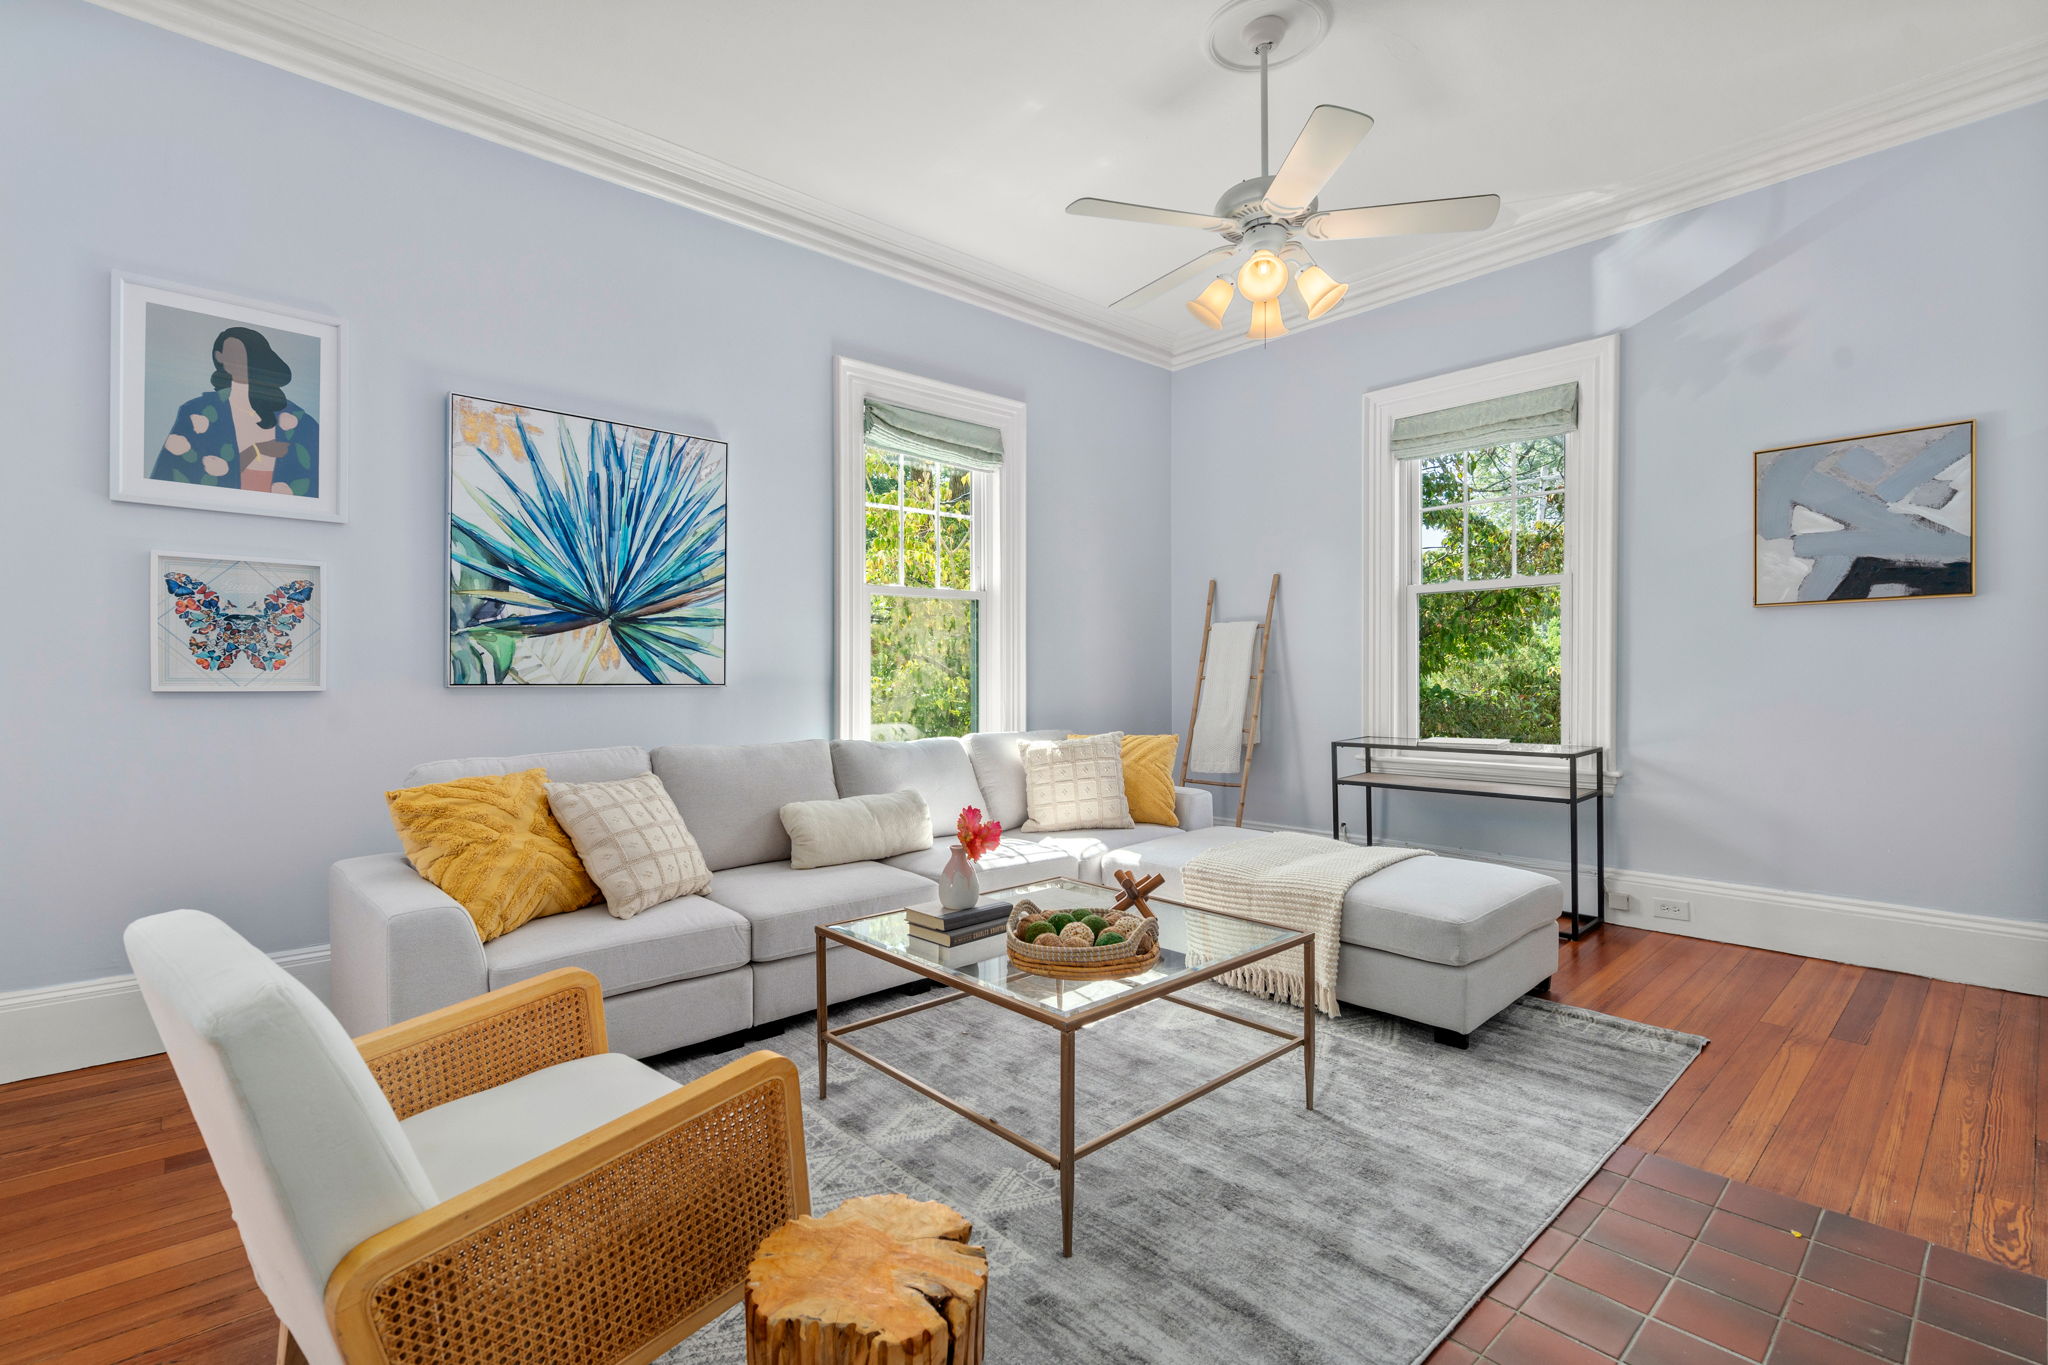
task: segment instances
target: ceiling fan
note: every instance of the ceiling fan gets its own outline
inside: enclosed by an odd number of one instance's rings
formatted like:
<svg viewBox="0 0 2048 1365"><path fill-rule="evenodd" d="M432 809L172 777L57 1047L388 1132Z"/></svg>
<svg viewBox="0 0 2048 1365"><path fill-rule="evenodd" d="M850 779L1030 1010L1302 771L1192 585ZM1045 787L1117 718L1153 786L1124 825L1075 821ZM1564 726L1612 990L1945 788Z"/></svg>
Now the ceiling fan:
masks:
<svg viewBox="0 0 2048 1365"><path fill-rule="evenodd" d="M1216 272L1213 281L1185 306L1206 326L1219 330L1236 292L1253 305L1248 336L1262 340L1285 333L1280 300L1292 278L1309 319L1321 317L1349 291L1319 267L1298 239L1335 240L1481 230L1495 222L1501 199L1492 194L1322 211L1316 197L1373 125L1369 115L1329 104L1316 106L1277 172L1268 170L1268 62L1288 32L1287 18L1266 13L1245 24L1241 38L1257 58L1260 77L1260 175L1234 185L1219 198L1213 213L1182 211L1090 197L1076 199L1065 209L1069 214L1202 229L1220 234L1224 243L1112 303L1115 308L1138 307L1205 273ZM1224 263L1248 250L1251 254L1237 271L1235 292Z"/></svg>

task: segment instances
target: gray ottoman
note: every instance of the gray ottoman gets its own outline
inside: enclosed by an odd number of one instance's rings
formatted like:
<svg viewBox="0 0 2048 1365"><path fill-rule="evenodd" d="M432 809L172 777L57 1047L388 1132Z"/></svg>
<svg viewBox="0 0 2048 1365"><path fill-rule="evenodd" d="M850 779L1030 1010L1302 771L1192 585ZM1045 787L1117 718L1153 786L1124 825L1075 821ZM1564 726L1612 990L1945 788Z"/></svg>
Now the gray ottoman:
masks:
<svg viewBox="0 0 2048 1365"><path fill-rule="evenodd" d="M1558 962L1557 918L1563 908L1563 888L1557 880L1533 872L1469 860L1432 856L1403 860L1353 885L1344 904L1337 990L1340 1000L1432 1026L1441 1042L1464 1048L1471 1033L1518 997L1545 987ZM1102 876L1106 882L1119 868L1166 878L1158 893L1169 900L1181 897L1180 868L1199 854L1236 840L1265 837L1261 831L1220 826L1167 836L1102 856Z"/></svg>

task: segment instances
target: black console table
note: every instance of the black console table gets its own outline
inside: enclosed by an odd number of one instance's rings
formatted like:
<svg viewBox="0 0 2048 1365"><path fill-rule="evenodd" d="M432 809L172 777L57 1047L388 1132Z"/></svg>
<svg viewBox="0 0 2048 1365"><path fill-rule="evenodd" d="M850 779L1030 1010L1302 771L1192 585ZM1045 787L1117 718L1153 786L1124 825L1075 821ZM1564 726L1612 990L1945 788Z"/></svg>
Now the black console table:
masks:
<svg viewBox="0 0 2048 1365"><path fill-rule="evenodd" d="M1574 941L1605 923L1604 805L1604 749L1598 746L1580 748L1534 744L1482 744L1395 737L1366 736L1332 742L1331 760L1332 800L1332 838L1342 838L1341 795L1346 788L1366 789L1365 843L1374 843L1372 789L1381 789L1469 795L1563 805L1568 815L1571 880L1569 899L1570 932L1560 932L1560 940ZM1527 781L1491 780L1374 770L1374 752L1396 752L1551 760L1565 766L1565 786ZM1595 816L1596 909L1591 916L1582 915L1580 907L1580 807L1587 802L1593 803ZM1354 751L1363 764L1356 772L1343 771L1345 751ZM1590 786L1581 786L1581 765L1591 760Z"/></svg>

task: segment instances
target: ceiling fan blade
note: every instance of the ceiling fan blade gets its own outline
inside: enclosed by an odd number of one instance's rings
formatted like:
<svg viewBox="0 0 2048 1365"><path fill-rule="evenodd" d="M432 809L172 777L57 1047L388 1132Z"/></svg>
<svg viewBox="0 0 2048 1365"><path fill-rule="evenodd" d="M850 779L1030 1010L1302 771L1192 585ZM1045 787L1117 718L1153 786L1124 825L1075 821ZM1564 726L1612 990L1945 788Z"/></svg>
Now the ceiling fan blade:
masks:
<svg viewBox="0 0 2048 1365"><path fill-rule="evenodd" d="M1474 231L1493 225L1501 204L1498 195L1474 196L1333 210L1317 213L1306 220L1303 229L1310 237L1325 240L1369 238L1403 235Z"/></svg>
<svg viewBox="0 0 2048 1365"><path fill-rule="evenodd" d="M1236 246L1224 246L1203 254L1111 304L1112 308L1133 308L1152 301L1184 282L1211 270L1237 252Z"/></svg>
<svg viewBox="0 0 2048 1365"><path fill-rule="evenodd" d="M1075 215L1219 231L1236 226L1231 220L1208 214L1168 209L1084 196L1067 205L1066 212Z"/></svg>
<svg viewBox="0 0 2048 1365"><path fill-rule="evenodd" d="M1266 191L1265 202L1277 217L1292 217L1305 211L1335 172L1371 128L1374 120L1362 113L1335 105L1320 105L1315 108Z"/></svg>

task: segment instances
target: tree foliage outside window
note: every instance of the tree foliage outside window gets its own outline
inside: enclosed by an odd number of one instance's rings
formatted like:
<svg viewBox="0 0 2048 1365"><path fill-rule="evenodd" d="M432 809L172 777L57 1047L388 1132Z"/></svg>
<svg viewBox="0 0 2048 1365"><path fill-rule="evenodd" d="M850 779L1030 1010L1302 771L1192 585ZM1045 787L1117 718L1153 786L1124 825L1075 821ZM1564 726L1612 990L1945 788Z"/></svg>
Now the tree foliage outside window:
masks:
<svg viewBox="0 0 2048 1365"><path fill-rule="evenodd" d="M980 603L973 578L973 476L966 470L869 449L866 455L865 578L869 588L870 652L870 734L897 739L971 733L977 726ZM891 593L889 587L920 589L915 593Z"/></svg>
<svg viewBox="0 0 2048 1365"><path fill-rule="evenodd" d="M1422 468L1420 584L1417 594L1418 720L1422 737L1492 738L1534 743L1560 742L1562 687L1561 577L1564 563L1564 443L1552 437L1429 458Z"/></svg>

